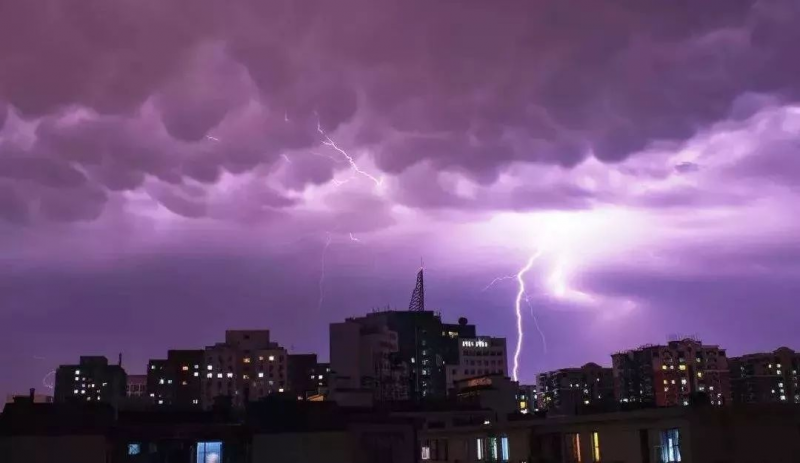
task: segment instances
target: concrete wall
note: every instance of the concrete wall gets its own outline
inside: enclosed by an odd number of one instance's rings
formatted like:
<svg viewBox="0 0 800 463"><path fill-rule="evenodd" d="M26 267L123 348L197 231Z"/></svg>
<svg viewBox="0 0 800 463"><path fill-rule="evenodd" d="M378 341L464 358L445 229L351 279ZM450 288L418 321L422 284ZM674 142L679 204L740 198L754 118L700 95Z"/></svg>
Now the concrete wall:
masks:
<svg viewBox="0 0 800 463"><path fill-rule="evenodd" d="M104 436L67 436L13 436L0 438L0 462L5 463L106 463L106 440Z"/></svg>
<svg viewBox="0 0 800 463"><path fill-rule="evenodd" d="M254 435L252 442L252 458L251 463L354 463L354 447L353 442L349 434L345 432L328 432L326 433L287 433Z"/></svg>

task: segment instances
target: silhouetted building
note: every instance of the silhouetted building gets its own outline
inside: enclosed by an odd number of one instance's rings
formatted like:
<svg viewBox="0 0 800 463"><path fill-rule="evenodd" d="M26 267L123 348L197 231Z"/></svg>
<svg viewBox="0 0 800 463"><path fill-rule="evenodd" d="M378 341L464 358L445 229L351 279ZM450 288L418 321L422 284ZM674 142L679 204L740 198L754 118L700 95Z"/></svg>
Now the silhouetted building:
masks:
<svg viewBox="0 0 800 463"><path fill-rule="evenodd" d="M131 374L127 375L126 392L127 397L139 397L148 396L147 389L147 375L134 375Z"/></svg>
<svg viewBox="0 0 800 463"><path fill-rule="evenodd" d="M109 365L107 358L103 356L81 356L78 365L60 365L56 371L54 397L55 402L79 401L84 402L102 402L116 404L126 396L127 375L120 365Z"/></svg>
<svg viewBox="0 0 800 463"><path fill-rule="evenodd" d="M527 414L539 411L537 399L538 397L536 385L519 385L517 394L518 410L521 414Z"/></svg>
<svg viewBox="0 0 800 463"><path fill-rule="evenodd" d="M612 355L615 394L617 401L644 405L665 406L689 405L694 397L705 394L713 405L723 405L731 402L728 362L725 350L713 345L703 345L699 340L685 339L677 341L671 341L666 345L649 345L625 352L620 352Z"/></svg>
<svg viewBox="0 0 800 463"><path fill-rule="evenodd" d="M228 397L234 407L242 407L250 401L258 400L274 393L281 393L288 390L288 363L286 350L276 343L270 341L269 330L227 330L225 342L206 347L204 353L204 359L201 366L201 374L203 378L201 403L205 409L210 409L218 397Z"/></svg>
<svg viewBox="0 0 800 463"><path fill-rule="evenodd" d="M189 408L200 408L202 400L202 385L201 370L204 359L204 350L168 350L167 359L161 360L150 360L147 369L147 393L156 405Z"/></svg>
<svg viewBox="0 0 800 463"><path fill-rule="evenodd" d="M538 399L538 409L547 410L549 414L575 414L612 408L614 401L614 385L612 369L600 366L594 363L588 363L578 368L566 368L539 374L537 379Z"/></svg>
<svg viewBox="0 0 800 463"><path fill-rule="evenodd" d="M440 316L432 311L390 311L375 312L362 317L350 318L344 322L331 325L330 350L331 354L332 388L342 390L368 389L375 391L375 397L379 400L415 400L445 398L447 393L446 364L459 364L459 338L475 338L475 327L462 318L458 324L443 324Z"/></svg>
<svg viewBox="0 0 800 463"><path fill-rule="evenodd" d="M731 389L734 403L800 403L800 387L798 387L798 370L800 370L800 354L786 347L781 347L773 352L749 354L729 359Z"/></svg>
<svg viewBox="0 0 800 463"><path fill-rule="evenodd" d="M288 387L290 392L298 397L303 399L321 394L327 390L329 369L329 364L325 363L319 363L316 354L289 354L287 367Z"/></svg>

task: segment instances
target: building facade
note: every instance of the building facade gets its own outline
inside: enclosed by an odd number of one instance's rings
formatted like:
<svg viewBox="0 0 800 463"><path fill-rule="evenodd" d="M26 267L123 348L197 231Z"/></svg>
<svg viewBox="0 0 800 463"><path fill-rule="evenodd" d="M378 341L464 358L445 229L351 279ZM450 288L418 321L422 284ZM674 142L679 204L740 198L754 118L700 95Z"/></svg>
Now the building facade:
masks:
<svg viewBox="0 0 800 463"><path fill-rule="evenodd" d="M269 330L227 330L225 342L206 347L203 353L203 360L201 364L201 403L204 409L211 408L219 397L228 400L236 407L242 407L249 402L258 400L274 393L282 393L288 391L288 356L286 350L276 343L270 342Z"/></svg>
<svg viewBox="0 0 800 463"><path fill-rule="evenodd" d="M445 398L448 390L447 365L459 365L460 346L459 340L463 338L476 338L475 327L462 318L457 324L442 323L441 316L431 311L390 311L375 312L362 317L350 318L344 322L331 324L330 349L331 354L332 388L373 389L378 400L417 400Z"/></svg>
<svg viewBox="0 0 800 463"><path fill-rule="evenodd" d="M631 351L621 352L612 355L615 396L618 402L660 406L688 405L694 400L705 400L699 397L707 397L712 405L722 405L731 403L730 374L725 350L716 345L703 345L698 339L687 339L671 341L666 345L647 345Z"/></svg>
<svg viewBox="0 0 800 463"><path fill-rule="evenodd" d="M167 359L156 359L148 361L147 374L147 392L154 404L186 408L200 408L202 399L202 385L201 370L204 358L204 350L168 350Z"/></svg>
<svg viewBox="0 0 800 463"><path fill-rule="evenodd" d="M457 381L474 377L488 375L508 375L507 364L506 339L482 336L471 338L457 338L458 353L450 359L455 362L446 365L446 379L448 389L452 389Z"/></svg>
<svg viewBox="0 0 800 463"><path fill-rule="evenodd" d="M731 388L734 403L800 403L800 387L798 387L798 370L800 370L800 354L786 347L781 347L773 352L748 354L743 356L729 359Z"/></svg>
<svg viewBox="0 0 800 463"><path fill-rule="evenodd" d="M127 375L126 390L126 397L143 397L148 396L147 387L147 375L134 375L130 374L132 375Z"/></svg>
<svg viewBox="0 0 800 463"><path fill-rule="evenodd" d="M609 407L614 403L614 388L613 373L611 368L602 367L594 363L588 363L578 368L566 368L539 374L537 378L538 399L537 408L541 410L546 410L551 414L576 414Z"/></svg>
<svg viewBox="0 0 800 463"><path fill-rule="evenodd" d="M56 377L54 389L54 401L60 403L73 401L92 402L101 402L113 404L118 404L120 400L126 396L127 375L121 365L109 365L107 357L102 356L81 356L78 365L60 365L56 371Z"/></svg>
<svg viewBox="0 0 800 463"><path fill-rule="evenodd" d="M288 354L287 374L289 391L300 399L305 399L311 397L317 396L326 392L328 383L328 377L330 369L328 363L319 363L316 354Z"/></svg>

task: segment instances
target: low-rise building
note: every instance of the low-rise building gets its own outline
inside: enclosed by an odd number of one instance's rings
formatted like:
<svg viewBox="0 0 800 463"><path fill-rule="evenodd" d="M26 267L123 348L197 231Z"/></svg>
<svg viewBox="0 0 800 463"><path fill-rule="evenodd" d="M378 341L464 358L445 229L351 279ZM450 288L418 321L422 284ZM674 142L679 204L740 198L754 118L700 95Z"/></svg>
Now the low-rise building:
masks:
<svg viewBox="0 0 800 463"><path fill-rule="evenodd" d="M773 352L749 354L729 359L730 377L733 403L791 403L800 404L800 388L798 384L800 365L800 354L786 347L781 347Z"/></svg>
<svg viewBox="0 0 800 463"><path fill-rule="evenodd" d="M537 379L538 401L537 408L541 410L547 410L550 415L574 414L606 410L614 406L614 386L612 369L600 366L594 363L589 363L577 368L565 368L539 374Z"/></svg>
<svg viewBox="0 0 800 463"><path fill-rule="evenodd" d="M107 358L103 356L81 356L78 364L72 365L60 365L56 371L54 393L54 401L63 403L68 401L95 402L99 401L107 403L116 404L126 396L127 374L120 364L110 365Z"/></svg>

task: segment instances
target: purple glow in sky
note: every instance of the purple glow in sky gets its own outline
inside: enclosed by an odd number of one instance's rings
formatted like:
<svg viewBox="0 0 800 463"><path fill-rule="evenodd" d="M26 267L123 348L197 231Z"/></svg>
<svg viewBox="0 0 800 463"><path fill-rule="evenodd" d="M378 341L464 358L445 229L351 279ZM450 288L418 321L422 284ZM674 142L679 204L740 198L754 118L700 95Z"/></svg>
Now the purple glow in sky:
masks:
<svg viewBox="0 0 800 463"><path fill-rule="evenodd" d="M800 345L800 62L795 56L800 37L800 3L794 0L568 0L440 0L0 0L0 372L0 392L20 392L36 386L60 363L74 362L80 354L123 355L129 373L143 373L147 358L163 356L168 348L194 348L220 341L226 328L264 327L292 351L327 354L328 324L381 306L407 307L420 257L426 262L426 303L451 321L466 315L482 334L518 339L515 301L521 302L520 380L530 382L538 371L593 361L608 365L610 352L684 333L728 347L730 354ZM528 299L519 296L516 276L535 252L542 252L523 275Z"/></svg>

